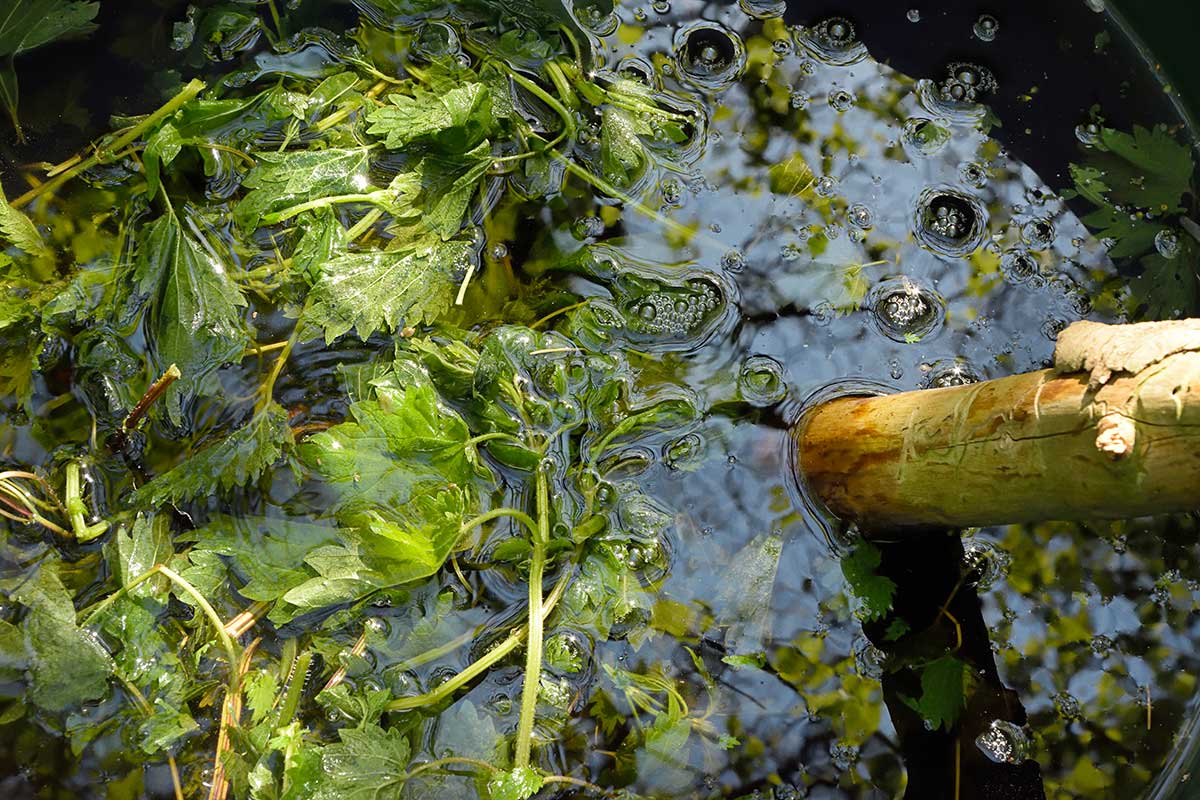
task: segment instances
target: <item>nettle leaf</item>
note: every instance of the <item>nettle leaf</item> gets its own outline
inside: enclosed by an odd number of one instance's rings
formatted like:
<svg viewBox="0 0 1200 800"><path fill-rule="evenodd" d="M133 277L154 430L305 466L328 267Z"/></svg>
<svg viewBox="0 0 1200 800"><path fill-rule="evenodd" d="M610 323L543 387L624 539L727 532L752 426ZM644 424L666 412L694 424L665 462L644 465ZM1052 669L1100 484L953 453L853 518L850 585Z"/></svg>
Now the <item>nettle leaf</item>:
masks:
<svg viewBox="0 0 1200 800"><path fill-rule="evenodd" d="M122 525L104 547L105 558L119 586L125 587L158 564L166 564L174 554L170 535L168 518L163 515L148 517L139 515L130 530ZM134 596L145 596L153 592L153 587L146 582L130 590Z"/></svg>
<svg viewBox="0 0 1200 800"><path fill-rule="evenodd" d="M28 699L44 710L58 712L76 708L85 702L103 697L108 690L108 679L114 669L112 659L95 638L76 625L76 612L71 595L61 581L58 574L59 560L49 557L44 559L33 576L22 576L22 582L12 589L9 598L29 608L29 612L21 623L28 660L29 684Z"/></svg>
<svg viewBox="0 0 1200 800"><path fill-rule="evenodd" d="M1154 252L1142 259L1143 273L1129 284L1134 295L1145 306L1147 318L1162 320L1183 317L1193 314L1200 296L1200 244L1189 235L1179 236L1179 248L1174 258L1167 258Z"/></svg>
<svg viewBox="0 0 1200 800"><path fill-rule="evenodd" d="M640 136L653 135L653 129L645 119L622 108L610 106L603 109L601 127L601 164L604 176L625 186L641 172L648 161Z"/></svg>
<svg viewBox="0 0 1200 800"><path fill-rule="evenodd" d="M346 253L325 264L324 271L311 293L306 319L324 330L326 342L330 343L352 329L364 340L380 329L397 330L406 325L417 325L433 321L449 309L454 299L459 275L472 257L472 245L461 241L441 242L427 237L417 247L401 251L381 251Z"/></svg>
<svg viewBox="0 0 1200 800"><path fill-rule="evenodd" d="M407 739L397 730L384 730L374 724L356 728L344 728L339 731L340 742L323 748L321 758L324 780L316 794L317 800L383 800L397 797L406 779L411 752Z"/></svg>
<svg viewBox="0 0 1200 800"><path fill-rule="evenodd" d="M138 243L133 272L135 290L140 303L149 297L150 305L146 326L154 366L160 375L171 364L177 365L183 376L166 391L165 402L168 415L175 424L182 424L182 402L185 396L217 390L213 374L218 368L240 356L247 339L241 308L247 303L211 244L193 224L187 232L174 212L169 211L149 225Z"/></svg>
<svg viewBox="0 0 1200 800"><path fill-rule="evenodd" d="M1115 203L1160 211L1180 211L1179 200L1189 189L1194 166L1191 147L1177 141L1164 126L1157 126L1152 130L1135 125L1132 135L1106 127L1101 132L1101 142L1113 158L1097 158L1104 171L1105 182L1111 187L1110 196ZM1098 156L1104 151L1097 151Z"/></svg>
<svg viewBox="0 0 1200 800"><path fill-rule="evenodd" d="M287 411L275 403L271 403L242 427L226 435L217 442L190 456L177 466L137 490L130 499L134 507L156 506L166 502L177 503L251 483L275 463L293 442Z"/></svg>
<svg viewBox="0 0 1200 800"><path fill-rule="evenodd" d="M0 186L0 241L5 241L30 255L52 258L54 254L45 242L31 220L26 215L10 205Z"/></svg>
<svg viewBox="0 0 1200 800"><path fill-rule="evenodd" d="M424 224L436 232L445 240L452 238L461 230L467 207L492 163L490 147L485 141L469 152L452 157L436 155L429 155L422 159L418 167L421 189L421 203Z"/></svg>
<svg viewBox="0 0 1200 800"><path fill-rule="evenodd" d="M12 63L12 58L57 40L89 33L97 27L92 23L99 10L99 2L79 2L72 0L9 0L4 5L5 11L0 12L0 97L9 113L20 138L21 132L17 114L19 93L17 79Z"/></svg>
<svg viewBox="0 0 1200 800"><path fill-rule="evenodd" d="M891 579L877 574L876 570L882 561L882 554L876 546L868 542L859 540L850 554L841 559L841 568L851 592L860 602L859 614L863 620L868 621L879 619L885 616L891 609L896 586Z"/></svg>
<svg viewBox="0 0 1200 800"><path fill-rule="evenodd" d="M376 109L367 117L371 124L367 132L372 135L383 138L386 148L394 150L402 149L414 142L426 141L446 153L463 153L477 146L494 127L495 122L489 89L485 84L477 82L461 83L447 92L436 94L418 89L412 97L395 92L387 97L392 104Z"/></svg>
<svg viewBox="0 0 1200 800"><path fill-rule="evenodd" d="M543 777L529 767L518 767L506 772L500 773L490 779L487 784L488 800L527 800L535 794L542 788L544 781Z"/></svg>
<svg viewBox="0 0 1200 800"><path fill-rule="evenodd" d="M353 148L256 154L257 166L244 178L243 187L251 190L234 208L234 219L242 228L251 229L258 227L263 216L313 199L361 193L369 187L369 148Z"/></svg>
<svg viewBox="0 0 1200 800"><path fill-rule="evenodd" d="M933 728L944 727L947 731L951 730L957 721L973 683L973 678L965 663L955 656L948 654L923 666L921 674L921 698L903 697L904 702L920 714Z"/></svg>

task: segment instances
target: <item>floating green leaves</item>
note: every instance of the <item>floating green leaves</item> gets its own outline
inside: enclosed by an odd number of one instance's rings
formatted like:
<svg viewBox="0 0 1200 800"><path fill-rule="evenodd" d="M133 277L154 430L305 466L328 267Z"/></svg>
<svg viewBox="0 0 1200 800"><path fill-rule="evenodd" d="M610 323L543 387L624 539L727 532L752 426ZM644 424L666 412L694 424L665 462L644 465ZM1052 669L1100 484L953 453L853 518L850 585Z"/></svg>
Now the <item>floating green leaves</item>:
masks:
<svg viewBox="0 0 1200 800"><path fill-rule="evenodd" d="M368 133L383 138L385 146L390 149L401 149L414 142L427 141L431 146L448 153L464 153L478 145L488 135L494 124L490 93L484 83L467 82L439 95L419 89L413 96L396 93L389 95L390 103L370 113Z"/></svg>
<svg viewBox="0 0 1200 800"><path fill-rule="evenodd" d="M472 257L472 248L468 243L460 241L443 242L427 237L418 241L414 247L397 251L375 251L346 253L325 264L323 273L311 293L311 303L305 319L324 330L326 342L331 342L352 329L363 339L382 329L397 330L406 325L414 326L433 321L446 312L453 302L457 285Z"/></svg>
<svg viewBox="0 0 1200 800"><path fill-rule="evenodd" d="M851 592L860 601L859 616L866 621L881 619L891 610L893 597L897 587L891 579L876 572L882 561L882 554L876 546L861 539L855 545L852 552L841 559L841 569Z"/></svg>
<svg viewBox="0 0 1200 800"><path fill-rule="evenodd" d="M99 10L99 2L80 2L73 0L7 0L4 11L0 11L0 101L4 104L19 138L24 139L18 116L19 88L13 61L16 56L64 38L90 33L96 26L92 23Z"/></svg>
<svg viewBox="0 0 1200 800"><path fill-rule="evenodd" d="M242 427L226 435L214 444L191 455L177 466L139 489L130 501L138 507L153 507L165 502L179 502L245 485L254 480L273 464L293 442L286 410L272 402Z"/></svg>
<svg viewBox="0 0 1200 800"><path fill-rule="evenodd" d="M190 218L185 217L188 229L172 209L146 227L138 242L132 277L136 304L149 303L146 324L154 365L159 375L172 363L178 366L184 376L169 388L165 398L167 414L175 424L183 422L182 402L185 397L214 390L213 374L217 368L239 356L247 339L241 309L246 303L214 244Z"/></svg>
<svg viewBox="0 0 1200 800"><path fill-rule="evenodd" d="M324 779L314 796L319 800L381 800L398 797L406 779L411 750L408 741L397 729L385 730L374 724L355 728L344 728L339 731L340 742L323 748L321 757Z"/></svg>
<svg viewBox="0 0 1200 800"><path fill-rule="evenodd" d="M308 201L348 195L359 196L370 187L368 148L360 147L297 151L282 153L260 153L256 155L257 166L248 174L242 184L249 191L234 209L234 218L243 228L254 229L266 214L282 211Z"/></svg>

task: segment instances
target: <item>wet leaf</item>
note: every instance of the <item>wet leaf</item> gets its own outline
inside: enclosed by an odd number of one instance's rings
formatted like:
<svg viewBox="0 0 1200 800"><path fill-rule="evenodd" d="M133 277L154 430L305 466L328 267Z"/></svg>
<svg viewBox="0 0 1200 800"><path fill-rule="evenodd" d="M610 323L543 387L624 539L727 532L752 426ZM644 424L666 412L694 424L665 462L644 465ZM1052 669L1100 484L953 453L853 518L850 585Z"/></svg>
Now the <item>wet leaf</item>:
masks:
<svg viewBox="0 0 1200 800"><path fill-rule="evenodd" d="M5 241L32 256L53 257L53 251L49 248L32 222L25 214L11 206L0 187L0 241Z"/></svg>
<svg viewBox="0 0 1200 800"><path fill-rule="evenodd" d="M242 185L251 191L234 207L234 218L242 228L252 229L258 226L263 216L315 199L360 194L369 190L369 150L364 147L298 151L283 153L260 153L256 155L257 166L247 175Z"/></svg>
<svg viewBox="0 0 1200 800"><path fill-rule="evenodd" d="M246 338L241 308L246 303L211 241L201 236L198 227L189 223L187 230L172 210L148 225L138 242L133 269L133 280L139 304L149 299L146 327L156 372L162 374L170 364L176 364L184 376L168 389L165 400L168 415L176 425L183 422L182 400L197 393L208 393L218 388L212 375L217 368L237 358L242 352Z"/></svg>
<svg viewBox="0 0 1200 800"><path fill-rule="evenodd" d="M136 507L157 506L165 502L177 503L250 483L275 463L292 444L292 434L286 410L272 402L242 427L228 434L215 443L191 455L167 473L159 476L135 492L131 501Z"/></svg>
<svg viewBox="0 0 1200 800"><path fill-rule="evenodd" d="M488 797L492 800L527 800L540 790L543 784L543 778L529 767L520 767L497 775L489 780L487 785Z"/></svg>
<svg viewBox="0 0 1200 800"><path fill-rule="evenodd" d="M922 695L916 699L905 696L904 701L921 715L934 728L943 727L948 731L953 728L965 703L967 672L965 662L952 655L946 655L923 666L921 673Z"/></svg>
<svg viewBox="0 0 1200 800"><path fill-rule="evenodd" d="M896 589L895 583L889 578L877 574L876 570L882 561L882 555L877 547L870 543L860 540L849 555L842 558L841 563L842 571L851 592L860 602L860 614L864 620L868 621L882 618L891 610L892 602Z"/></svg>
<svg viewBox="0 0 1200 800"><path fill-rule="evenodd" d="M406 325L418 325L435 320L449 309L457 289L460 270L465 268L472 249L467 243L458 241L444 242L427 239L417 247L402 251L375 251L345 254L325 264L324 271L311 293L311 305L305 319L324 330L326 343L331 342L352 329L363 340L380 329L397 330Z"/></svg>
<svg viewBox="0 0 1200 800"><path fill-rule="evenodd" d="M356 728L344 728L338 732L341 742L324 747L321 757L324 779L315 796L319 800L381 800L397 797L405 780L410 757L410 747L404 736L396 730L384 730L373 724Z"/></svg>
<svg viewBox="0 0 1200 800"><path fill-rule="evenodd" d="M494 124L490 94L487 86L482 83L466 82L444 93L436 94L418 89L413 96L396 93L388 95L391 104L376 109L367 117L371 124L367 132L372 135L383 138L386 147L393 150L402 149L413 142L428 140L430 144L447 153L463 153L477 146L488 134Z"/></svg>

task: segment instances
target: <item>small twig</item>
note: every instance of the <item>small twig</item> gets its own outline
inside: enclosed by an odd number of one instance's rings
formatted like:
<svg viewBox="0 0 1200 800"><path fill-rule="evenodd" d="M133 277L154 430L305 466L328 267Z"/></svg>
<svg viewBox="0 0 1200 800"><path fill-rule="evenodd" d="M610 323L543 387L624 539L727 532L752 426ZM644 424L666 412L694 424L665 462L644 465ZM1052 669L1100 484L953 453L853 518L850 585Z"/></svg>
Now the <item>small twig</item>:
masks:
<svg viewBox="0 0 1200 800"><path fill-rule="evenodd" d="M231 748L228 729L240 719L242 708L242 699L240 691L227 693L220 722L217 743L214 756L214 765L209 800L225 800L229 787L222 760L222 754ZM240 660L237 665L238 682L249 671L251 660L262 639L255 639L243 652Z"/></svg>
<svg viewBox="0 0 1200 800"><path fill-rule="evenodd" d="M264 616L271 608L273 604L267 601L257 601L251 605L225 623L224 629L227 635L235 639L239 638L250 630L256 622Z"/></svg>
<svg viewBox="0 0 1200 800"><path fill-rule="evenodd" d="M176 364L170 364L165 373L152 383L132 410L127 414L118 430L111 439L109 445L112 450L117 451L123 448L129 434L135 430L150 408L182 374Z"/></svg>
<svg viewBox="0 0 1200 800"><path fill-rule="evenodd" d="M332 689L343 681L347 673L347 667L343 664L332 674L321 691L327 691ZM365 651L367 634L365 627L363 632L358 638L350 651L351 656L356 657L362 656Z"/></svg>

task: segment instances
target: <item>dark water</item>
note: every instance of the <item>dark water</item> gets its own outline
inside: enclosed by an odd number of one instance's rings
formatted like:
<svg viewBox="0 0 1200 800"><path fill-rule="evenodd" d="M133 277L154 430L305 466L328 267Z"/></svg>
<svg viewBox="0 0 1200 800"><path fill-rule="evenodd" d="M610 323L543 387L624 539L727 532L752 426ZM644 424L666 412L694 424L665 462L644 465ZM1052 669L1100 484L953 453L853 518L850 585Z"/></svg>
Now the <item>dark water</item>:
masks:
<svg viewBox="0 0 1200 800"><path fill-rule="evenodd" d="M729 301L703 335L647 347L643 384L687 386L708 416L627 453L629 477L672 511L669 567L647 601L650 611L686 608L684 633L596 643L592 662L637 671L662 666L685 683L695 674L684 644L711 651L723 702L713 719L755 746L728 751L695 747L669 769L645 770L630 789L661 797L881 798L902 796L907 773L880 680L879 650L865 637L828 538L837 531L799 497L788 476L788 428L806 401L840 383L908 391L940 381L992 378L1048 365L1057 329L1075 320L1133 321L1120 289L1135 266L1114 261L1078 218L1087 208L1060 199L1081 146L1076 131L1097 104L1111 127L1182 123L1174 103L1113 19L1076 0L975 5L925 2L908 5L890 2L794 3L728 3L673 1L618 6L616 30L598 37L597 68L636 69L653 76L666 96L703 109L709 138L695 153L653 166L630 193L697 233L682 244L653 219L589 207L577 198L544 213L541 227L509 245L516 258L538 259L571 247L582 224L595 251L660 281L678 283L681 273L707 277ZM1018 696L1029 720L1021 736L1051 798L1144 797L1152 787L1195 708L1200 580L1193 516L1114 523L1036 525L967 531L967 551L993 551L999 571L977 594L1000 680ZM167 44L180 5L147 6L134 12L106 3L99 36L21 59L30 143L4 146L6 189L21 186L12 165L60 160L105 129L108 114L145 112L162 102L158 78L171 69L187 77L210 66L179 63ZM118 759L94 752L78 763L48 736L0 729L0 763L24 776L12 780L14 795L105 797L102 779L122 777ZM964 69L996 81L984 99L999 124L981 134L976 116L938 101L939 88ZM519 669L495 670L464 696L477 707L492 709L501 729L514 723ZM483 572L479 580L494 608L465 610L454 624L462 632L506 618L525 590ZM585 763L593 780L604 785L605 757L578 739L592 728L570 722L550 760L563 773ZM686 46L689 33L705 26L738 42L738 50L702 60ZM308 3L303 18L336 30L356 22L351 5ZM770 670L736 669L719 663L722 653L764 653ZM419 667L419 680L468 664L466 651ZM578 275L562 282L581 295L617 294ZM163 769L149 769L145 794L169 797ZM1000 23L991 42L972 33L983 11ZM791 25L810 26L803 42L790 35ZM26 442L29 461L46 456Z"/></svg>

